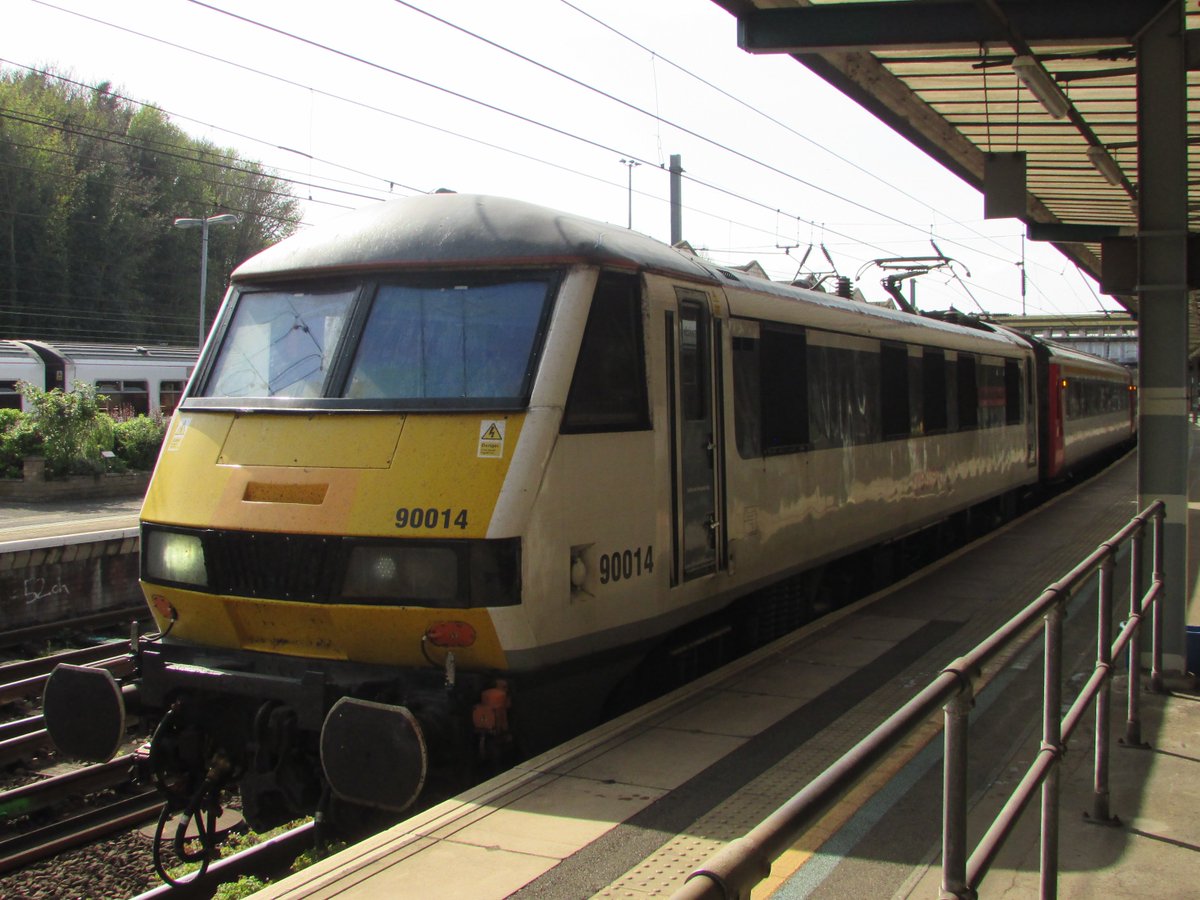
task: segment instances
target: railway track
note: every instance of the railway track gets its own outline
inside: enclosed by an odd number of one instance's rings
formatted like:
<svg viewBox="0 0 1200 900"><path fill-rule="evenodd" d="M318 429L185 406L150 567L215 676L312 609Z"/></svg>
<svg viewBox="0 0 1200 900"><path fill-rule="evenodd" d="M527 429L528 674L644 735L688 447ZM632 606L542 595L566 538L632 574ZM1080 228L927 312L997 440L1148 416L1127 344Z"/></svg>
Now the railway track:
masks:
<svg viewBox="0 0 1200 900"><path fill-rule="evenodd" d="M20 831L0 840L0 875L11 873L107 838L112 838L157 820L165 804L153 788L134 788L135 755L129 754L104 764L92 766L0 793L0 827L26 817L35 822L41 813L106 792L114 792L119 796L42 826L29 827L22 823ZM270 880L283 876L298 856L313 846L315 833L311 822L270 838L254 846L211 864L204 872L184 875L176 886L163 885L161 895L177 900L211 897L220 884L235 881L247 874ZM151 849L146 848L147 866ZM157 889L149 896L160 896Z"/></svg>
<svg viewBox="0 0 1200 900"><path fill-rule="evenodd" d="M40 698L50 673L59 662L108 668L117 677L128 674L133 667L128 641L116 640L85 648L63 652L32 660L14 662L0 665L0 705ZM0 768L26 760L52 745L40 713L0 723Z"/></svg>
<svg viewBox="0 0 1200 900"><path fill-rule="evenodd" d="M162 807L162 802L153 790L140 790L47 825L22 829L19 833L0 840L0 873L10 872L97 839L155 819ZM114 790L129 790L133 783L134 756L125 755L108 763L90 766L39 781L0 793L0 824L9 824L15 820L37 815L78 798Z"/></svg>
<svg viewBox="0 0 1200 900"><path fill-rule="evenodd" d="M35 829L0 842L0 873L11 872L95 841L156 820L164 804L153 789L103 805L55 823Z"/></svg>
<svg viewBox="0 0 1200 900"><path fill-rule="evenodd" d="M0 631L0 648L11 648L55 638L72 631L92 632L131 622L143 623L149 620L149 612L143 604L83 616L17 629Z"/></svg>
<svg viewBox="0 0 1200 900"><path fill-rule="evenodd" d="M212 897L219 885L236 881L244 876L255 876L265 880L274 880L286 873L297 857L315 845L315 826L310 822L273 837L257 845L212 863L203 874L186 876L175 885L163 885L139 896L139 900L207 900Z"/></svg>
<svg viewBox="0 0 1200 900"><path fill-rule="evenodd" d="M40 695L46 679L55 666L61 663L76 665L101 665L108 668L120 668L120 662L130 660L131 641L127 639L115 639L87 647L63 651L33 659L16 661L0 664L0 704Z"/></svg>

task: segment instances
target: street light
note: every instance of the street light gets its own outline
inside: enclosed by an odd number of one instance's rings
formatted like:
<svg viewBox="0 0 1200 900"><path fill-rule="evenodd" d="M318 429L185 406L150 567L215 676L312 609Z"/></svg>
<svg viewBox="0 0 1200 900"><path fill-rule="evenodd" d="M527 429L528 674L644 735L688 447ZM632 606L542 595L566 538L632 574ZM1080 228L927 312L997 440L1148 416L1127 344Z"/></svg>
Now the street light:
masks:
<svg viewBox="0 0 1200 900"><path fill-rule="evenodd" d="M629 174L628 179L628 228L632 230L632 169L641 164L637 161L632 159L625 159L623 158L618 161L627 166Z"/></svg>
<svg viewBox="0 0 1200 900"><path fill-rule="evenodd" d="M233 214L221 214L203 218L178 218L174 220L174 226L178 228L185 228L201 227L201 245L200 287L199 302L199 325L198 348L202 348L205 336L205 303L207 272L208 244L208 231L210 225L230 225L238 223L238 217Z"/></svg>

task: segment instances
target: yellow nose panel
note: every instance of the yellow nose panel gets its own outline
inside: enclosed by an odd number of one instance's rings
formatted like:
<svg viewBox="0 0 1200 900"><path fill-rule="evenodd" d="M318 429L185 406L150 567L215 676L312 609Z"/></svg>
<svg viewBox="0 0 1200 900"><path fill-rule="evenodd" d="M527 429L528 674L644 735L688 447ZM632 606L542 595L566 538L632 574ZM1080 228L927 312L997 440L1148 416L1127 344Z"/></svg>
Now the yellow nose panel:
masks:
<svg viewBox="0 0 1200 900"><path fill-rule="evenodd" d="M380 469L390 467L405 419L404 415L366 416L313 414L304 416L288 415L250 414L237 416L232 423L218 459L221 465L326 468Z"/></svg>
<svg viewBox="0 0 1200 900"><path fill-rule="evenodd" d="M235 602L226 603L226 610L238 634L240 646L249 650L336 659L345 659L347 654L332 640L333 624L327 609L308 604Z"/></svg>

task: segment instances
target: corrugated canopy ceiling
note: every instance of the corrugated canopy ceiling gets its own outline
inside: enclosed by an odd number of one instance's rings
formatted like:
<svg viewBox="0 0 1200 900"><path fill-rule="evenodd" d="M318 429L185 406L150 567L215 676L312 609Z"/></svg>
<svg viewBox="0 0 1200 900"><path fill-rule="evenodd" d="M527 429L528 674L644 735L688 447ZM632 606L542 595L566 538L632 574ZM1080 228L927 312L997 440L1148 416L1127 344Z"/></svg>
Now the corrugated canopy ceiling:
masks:
<svg viewBox="0 0 1200 900"><path fill-rule="evenodd" d="M1102 233L1134 234L1138 219L1136 201L1139 166L1136 35L1167 6L1167 0L882 0L873 3L833 0L713 0L738 18L738 46L755 53L788 53L980 190L984 189L986 165L994 175L998 155L1025 153L1025 217L1032 239L1048 239L1099 279ZM1200 228L1200 0L1185 0L1187 71L1186 104L1188 223L1192 234ZM1015 67L1031 66L1050 78L1065 104L1055 118L1016 75ZM1198 347L1195 291L1190 296L1193 358ZM1137 296L1127 292L1116 299L1136 314Z"/></svg>

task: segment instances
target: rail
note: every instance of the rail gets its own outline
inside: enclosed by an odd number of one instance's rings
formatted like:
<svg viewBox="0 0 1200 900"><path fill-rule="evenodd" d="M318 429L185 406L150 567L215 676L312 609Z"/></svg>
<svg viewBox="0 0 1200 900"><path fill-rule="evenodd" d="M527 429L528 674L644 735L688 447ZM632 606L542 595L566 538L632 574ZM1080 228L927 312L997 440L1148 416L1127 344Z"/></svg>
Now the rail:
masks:
<svg viewBox="0 0 1200 900"><path fill-rule="evenodd" d="M749 833L725 846L691 875L672 900L748 899L752 887L769 876L771 863L795 843L810 826L915 729L942 708L944 719L942 898L973 898L1008 835L1040 787L1041 791L1041 897L1055 897L1058 872L1058 768L1067 743L1095 699L1095 737L1092 817L1110 821L1108 782L1110 680L1114 661L1128 646L1129 670L1125 743L1141 745L1140 688L1141 624L1152 609L1151 689L1162 692L1162 618L1159 600L1163 593L1163 522L1165 506L1161 500L1151 504L1006 624L944 670L918 694ZM967 717L984 666L1025 636L1040 619L1044 620L1043 734L1038 754L1022 779L969 858L967 836ZM1063 622L1068 601L1098 572L1097 654L1094 670L1066 715L1061 717ZM1130 614L1113 641L1113 580L1118 552L1129 542ZM1141 594L1144 537L1150 522L1153 536L1153 572L1148 589Z"/></svg>

